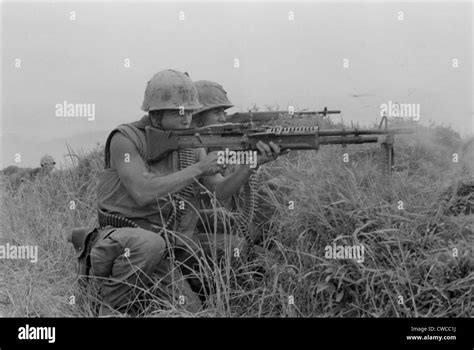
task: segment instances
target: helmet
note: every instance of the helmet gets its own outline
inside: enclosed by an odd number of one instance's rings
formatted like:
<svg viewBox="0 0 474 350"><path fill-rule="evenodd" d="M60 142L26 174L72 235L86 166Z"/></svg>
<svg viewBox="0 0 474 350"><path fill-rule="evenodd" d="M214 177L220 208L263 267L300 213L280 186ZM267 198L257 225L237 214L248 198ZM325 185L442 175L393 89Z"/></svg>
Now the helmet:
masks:
<svg viewBox="0 0 474 350"><path fill-rule="evenodd" d="M146 111L171 109L176 110L182 107L187 110L195 110L202 107L198 99L198 94L193 82L187 74L172 70L164 70L155 74L148 82L145 92L144 101L142 106L142 110Z"/></svg>
<svg viewBox="0 0 474 350"><path fill-rule="evenodd" d="M200 109L194 112L194 114L200 113L211 109L216 108L222 107L226 109L234 106L227 97L227 93L220 84L210 81L200 80L195 83L199 96L199 101L204 106Z"/></svg>
<svg viewBox="0 0 474 350"><path fill-rule="evenodd" d="M40 159L40 164L42 167L46 165L54 165L56 164L54 159L51 155L47 154Z"/></svg>

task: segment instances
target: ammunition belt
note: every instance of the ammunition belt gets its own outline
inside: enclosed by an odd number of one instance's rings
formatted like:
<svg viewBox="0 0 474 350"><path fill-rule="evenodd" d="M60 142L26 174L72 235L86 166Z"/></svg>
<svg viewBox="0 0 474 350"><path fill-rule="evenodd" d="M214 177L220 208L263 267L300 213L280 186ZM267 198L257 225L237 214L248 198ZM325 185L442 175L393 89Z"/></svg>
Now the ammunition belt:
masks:
<svg viewBox="0 0 474 350"><path fill-rule="evenodd" d="M139 228L139 227L136 223L131 220L116 214L104 213L103 211L99 210L98 211L98 215L99 227L104 228L102 227L111 226L115 228L129 227L134 228Z"/></svg>
<svg viewBox="0 0 474 350"><path fill-rule="evenodd" d="M243 195L244 204L241 212L237 214L236 218L237 226L239 232L241 236L243 236L249 245L249 246L253 246L253 240L250 234L250 226L255 217L256 211L259 201L257 195L258 188L261 186L261 178L258 171L251 175L248 182L244 186L244 197Z"/></svg>
<svg viewBox="0 0 474 350"><path fill-rule="evenodd" d="M138 218L133 220L121 216L117 214L106 213L98 209L99 228L104 228L108 226L111 226L115 228L121 228L125 227L134 228L141 228L150 231L154 232L160 235L164 238L164 227L161 227L154 224L145 219Z"/></svg>
<svg viewBox="0 0 474 350"><path fill-rule="evenodd" d="M190 148L186 148L178 150L179 164L179 170L182 170L196 162L196 153L194 149ZM191 184L186 187L173 196L175 201L178 200L182 200L184 203L185 209L187 204L186 202L191 200L194 194L195 184ZM174 221L175 228L180 223L183 216L187 209L178 210L174 209L173 213L164 227L168 227Z"/></svg>

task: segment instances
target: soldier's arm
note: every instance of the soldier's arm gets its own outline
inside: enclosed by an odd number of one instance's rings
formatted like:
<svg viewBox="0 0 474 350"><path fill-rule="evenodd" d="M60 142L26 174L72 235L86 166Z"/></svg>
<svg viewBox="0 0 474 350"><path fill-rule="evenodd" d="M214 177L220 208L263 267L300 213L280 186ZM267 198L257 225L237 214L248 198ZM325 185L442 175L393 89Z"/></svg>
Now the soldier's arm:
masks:
<svg viewBox="0 0 474 350"><path fill-rule="evenodd" d="M123 135L117 132L112 138L110 147L111 167L116 169L121 181L127 190L139 205L144 206L156 202L156 198L160 198L179 191L193 182L204 173L199 163L194 164L180 171L167 175L162 176L148 172L145 162L138 152L134 144ZM127 153L129 162L125 162L125 156Z"/></svg>

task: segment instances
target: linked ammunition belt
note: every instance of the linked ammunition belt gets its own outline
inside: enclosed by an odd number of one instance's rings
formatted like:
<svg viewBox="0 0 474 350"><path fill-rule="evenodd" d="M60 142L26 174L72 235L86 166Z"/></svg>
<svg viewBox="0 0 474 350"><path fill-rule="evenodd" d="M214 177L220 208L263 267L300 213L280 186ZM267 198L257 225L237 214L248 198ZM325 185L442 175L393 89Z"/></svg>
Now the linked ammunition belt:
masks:
<svg viewBox="0 0 474 350"><path fill-rule="evenodd" d="M107 226L111 226L115 228L130 227L135 228L139 228L139 226L131 220L116 214L104 213L103 211L99 210L98 211L98 216L99 226L102 228Z"/></svg>
<svg viewBox="0 0 474 350"><path fill-rule="evenodd" d="M140 228L154 232L163 235L164 233L164 228L156 225L152 223L145 219L129 219L117 214L106 213L100 210L98 211L99 227L102 228L109 226L116 228L130 227L131 228Z"/></svg>
<svg viewBox="0 0 474 350"><path fill-rule="evenodd" d="M249 181L244 186L244 194L243 198L244 202L243 208L236 218L237 226L238 231L245 239L250 246L254 245L250 233L250 227L253 220L254 220L258 203L257 191L261 184L260 177L258 171L250 176Z"/></svg>
<svg viewBox="0 0 474 350"><path fill-rule="evenodd" d="M182 170L196 162L195 156L196 154L195 150L191 148L185 148L178 151L179 163L179 169ZM195 185L191 184L186 187L177 193L174 197L175 202L178 200L183 201L186 209L186 202L191 200L194 194ZM168 226L174 222L175 229L180 222L186 210L178 210L174 209L171 216L166 223L165 227L170 227Z"/></svg>

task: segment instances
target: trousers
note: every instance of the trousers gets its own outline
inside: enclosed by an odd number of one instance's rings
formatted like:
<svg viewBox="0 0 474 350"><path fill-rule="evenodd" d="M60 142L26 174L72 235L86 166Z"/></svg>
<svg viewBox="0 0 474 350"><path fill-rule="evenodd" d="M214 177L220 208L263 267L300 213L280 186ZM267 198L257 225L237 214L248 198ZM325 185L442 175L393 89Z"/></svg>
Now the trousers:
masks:
<svg viewBox="0 0 474 350"><path fill-rule="evenodd" d="M103 236L100 236L92 248L90 254L91 267L90 274L98 285L102 301L113 309L123 312L133 312L139 301L147 299L151 293L162 301L172 304L176 301L188 311L195 313L202 309L202 304L199 297L193 290L181 271L166 255L166 243L163 237L153 232L140 228L119 228ZM222 256L225 251L232 253L235 249L246 250L245 241L239 237L226 234L200 234L196 236L206 256Z"/></svg>

